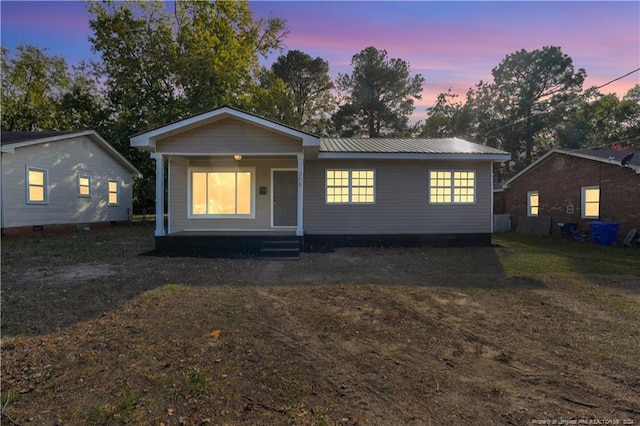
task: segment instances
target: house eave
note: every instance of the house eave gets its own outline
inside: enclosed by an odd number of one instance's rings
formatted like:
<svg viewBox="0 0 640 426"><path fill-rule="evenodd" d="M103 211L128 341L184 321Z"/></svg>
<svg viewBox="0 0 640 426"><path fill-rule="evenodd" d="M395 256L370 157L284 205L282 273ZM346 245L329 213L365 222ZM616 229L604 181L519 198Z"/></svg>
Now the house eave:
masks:
<svg viewBox="0 0 640 426"><path fill-rule="evenodd" d="M337 152L318 152L318 159L345 159L354 160L358 159L373 160L438 160L471 161L483 161L502 162L510 160L510 154L490 154L468 153L359 153Z"/></svg>
<svg viewBox="0 0 640 426"><path fill-rule="evenodd" d="M295 138L301 141L303 147L319 147L320 143L320 138L294 129L258 116L229 107L223 107L218 109L182 120L147 132L132 136L130 139L131 146L148 151L156 151L156 141L231 117L263 128L278 133Z"/></svg>
<svg viewBox="0 0 640 426"><path fill-rule="evenodd" d="M555 148L548 152L512 177L504 183L504 188L509 188L512 183L531 170L544 162L549 157L554 154L561 154L581 158L612 165L629 168L636 174L640 174L640 166L631 164L623 165L620 161L616 160L607 159L582 153L575 152L568 150Z"/></svg>
<svg viewBox="0 0 640 426"><path fill-rule="evenodd" d="M5 153L15 154L15 149L25 147L42 144L51 143L74 138L83 137L87 137L103 147L113 157L120 162L121 162L124 167L129 170L132 176L136 178L140 178L143 176L140 171L135 168L128 160L94 130L87 130L73 133L66 133L62 135L55 136L44 138L28 140L2 146L2 152Z"/></svg>

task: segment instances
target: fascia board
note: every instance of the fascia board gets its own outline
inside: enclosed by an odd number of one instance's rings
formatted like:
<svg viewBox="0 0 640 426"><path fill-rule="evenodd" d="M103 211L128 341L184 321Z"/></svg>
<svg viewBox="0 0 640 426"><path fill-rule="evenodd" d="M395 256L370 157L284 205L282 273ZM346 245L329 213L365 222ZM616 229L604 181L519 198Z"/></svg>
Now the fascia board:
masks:
<svg viewBox="0 0 640 426"><path fill-rule="evenodd" d="M410 153L347 153L325 152L320 152L317 159L346 159L393 160L459 160L474 161L481 160L502 162L510 160L510 154L432 154Z"/></svg>
<svg viewBox="0 0 640 426"><path fill-rule="evenodd" d="M155 144L156 140L160 139L217 121L226 117L233 117L279 133L301 139L304 146L319 146L320 142L319 138L287 127L253 115L226 107L196 116L134 136L129 140L132 147L146 148L145 147L155 148Z"/></svg>

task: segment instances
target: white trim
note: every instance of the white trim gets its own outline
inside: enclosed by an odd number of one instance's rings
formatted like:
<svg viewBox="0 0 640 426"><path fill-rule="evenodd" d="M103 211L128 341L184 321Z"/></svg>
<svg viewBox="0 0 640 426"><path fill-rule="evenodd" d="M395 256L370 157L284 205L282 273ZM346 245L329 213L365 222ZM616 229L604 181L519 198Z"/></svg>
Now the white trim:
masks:
<svg viewBox="0 0 640 426"><path fill-rule="evenodd" d="M19 148L27 146L56 142L63 140L86 136L106 149L109 154L110 154L123 164L131 173L133 177L141 178L142 174L120 153L94 130L88 130L79 132L60 135L39 139L34 139L13 143L5 143L2 147L2 152L14 154L16 148Z"/></svg>
<svg viewBox="0 0 640 426"><path fill-rule="evenodd" d="M130 138L131 147L148 148L155 149L157 140L177 134L221 120L225 118L232 117L278 133L293 137L301 140L303 146L320 146L320 139L317 137L268 120L252 114L227 107L223 107L195 116L143 133L134 136Z"/></svg>
<svg viewBox="0 0 640 426"><path fill-rule="evenodd" d="M93 194L92 181L93 179L91 175L85 172L78 172L76 181L77 185L77 197L80 198L92 198ZM87 195L81 194L80 188L81 189L80 179L83 179L81 178L85 178L89 180L88 186L89 192Z"/></svg>
<svg viewBox="0 0 640 426"><path fill-rule="evenodd" d="M187 219L255 219L255 215L257 199L256 192L256 167L210 167L188 167L187 170ZM247 215L241 215L237 214L231 215L217 215L213 214L195 215L192 212L192 174L195 172L204 172L208 173L223 172L250 172L250 213Z"/></svg>
<svg viewBox="0 0 640 426"><path fill-rule="evenodd" d="M167 181L168 185L167 192L167 233L171 234L172 230L172 214L171 203L172 199L171 192L172 185L171 184L172 180L171 173L172 168L172 164L175 160L167 156Z"/></svg>
<svg viewBox="0 0 640 426"><path fill-rule="evenodd" d="M477 204L478 190L477 191L478 183L478 174L476 169L427 169L427 176L428 190L427 195L429 206L456 206L475 205ZM432 171L439 172L451 172L450 182L451 181L450 189L451 188L451 202L431 202L431 177L430 175ZM455 187L454 182L455 178L454 174L457 172L474 172L474 184L473 189L474 191L473 202L454 202L454 193ZM465 186L459 188L470 188ZM491 204L493 204L493 199L491 199ZM442 186L437 188L443 188Z"/></svg>
<svg viewBox="0 0 640 426"><path fill-rule="evenodd" d="M270 227L278 229L297 229L297 225L295 226L276 226L274 223L275 219L274 214L274 198L275 194L274 187L275 189L274 182L274 171L291 171L295 172L299 171L295 168L271 168L270 171L270 217ZM296 203L297 206L297 200Z"/></svg>
<svg viewBox="0 0 640 426"><path fill-rule="evenodd" d="M280 232L289 230L292 231L296 228L283 229L285 228L268 228L264 229L242 228L232 228L222 229L218 228L214 229L208 228L186 228L177 232L200 232L209 233L232 232L244 232L248 233L255 232Z"/></svg>
<svg viewBox="0 0 640 426"><path fill-rule="evenodd" d="M349 205L375 205L377 200L376 187L377 189L377 174L375 168L325 168L325 172L323 177L324 195L324 202L326 206ZM349 187L349 201L345 202L328 202L327 199L328 194L327 175L327 171L338 171L342 172L344 171L348 172ZM366 172L373 171L373 202L352 202L352 173L353 171L363 172L362 171Z"/></svg>
<svg viewBox="0 0 640 426"><path fill-rule="evenodd" d="M164 226L164 159L162 154L155 154L156 170L156 219L156 223L155 236L162 236L167 235Z"/></svg>
<svg viewBox="0 0 640 426"><path fill-rule="evenodd" d="M640 174L640 166L628 164L629 165L623 166L619 161L606 159L601 157L593 156L587 154L574 152L570 150L560 149L555 148L551 150L516 174L505 182L503 187L508 188L511 183L530 170L543 163L545 159L554 154L560 154L575 157L586 159L607 164L616 165L622 167L627 167L634 171L635 174Z"/></svg>
<svg viewBox="0 0 640 426"><path fill-rule="evenodd" d="M349 153L327 152L318 152L318 159L355 159L378 160L384 159L395 160L462 160L469 161L474 160L508 161L510 158L510 154L494 154L464 153L438 154L416 153Z"/></svg>
<svg viewBox="0 0 640 426"><path fill-rule="evenodd" d="M581 187L581 219L599 219L600 215L601 195L600 191L600 187L596 185L597 186L587 186ZM591 190L596 188L598 191L598 216L589 216L585 214L586 208L586 199L585 194L587 190ZM594 204L593 202L589 204Z"/></svg>
<svg viewBox="0 0 640 426"><path fill-rule="evenodd" d="M107 178L107 206L110 207L118 207L120 204L120 179L118 178ZM110 185L113 181L116 185L116 192L115 190L116 197L116 203L111 203L110 200L110 194L111 196L112 192L110 189Z"/></svg>
<svg viewBox="0 0 640 426"><path fill-rule="evenodd" d="M297 219L296 236L304 236L304 228L303 224L304 216L303 212L304 200L304 153L297 155L297 182L298 186L297 197Z"/></svg>
<svg viewBox="0 0 640 426"><path fill-rule="evenodd" d="M49 170L45 168L33 166L25 165L25 198L26 204L31 205L49 205ZM30 201L30 187L32 186L29 182L29 171L43 172L43 201ZM40 186L36 185L32 185L35 186Z"/></svg>
<svg viewBox="0 0 640 426"><path fill-rule="evenodd" d="M540 202L540 196L539 191L535 190L537 191L528 191L527 194L527 216L531 217L535 217L539 216ZM534 214L531 213L531 206L532 208L531 201L531 196L535 194L538 198L538 205L535 207L538 209L538 213Z"/></svg>
<svg viewBox="0 0 640 426"><path fill-rule="evenodd" d="M224 153L202 152L191 153L179 152L169 152L159 151L160 154L167 156L190 157L229 157L226 159L237 161L233 159L234 155L242 155L243 157L242 161L250 159L253 160L259 160L259 158L244 158L247 157L263 157L267 156L272 157L277 156L288 157L300 155L300 152L250 152L236 151L232 153ZM151 153L152 157L155 153Z"/></svg>

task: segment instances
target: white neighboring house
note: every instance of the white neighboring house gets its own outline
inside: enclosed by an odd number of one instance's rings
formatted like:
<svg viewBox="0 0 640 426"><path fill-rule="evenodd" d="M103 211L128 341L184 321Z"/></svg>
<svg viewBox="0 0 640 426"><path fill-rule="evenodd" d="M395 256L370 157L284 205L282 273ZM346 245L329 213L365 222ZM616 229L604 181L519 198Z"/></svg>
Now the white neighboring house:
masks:
<svg viewBox="0 0 640 426"><path fill-rule="evenodd" d="M3 234L39 230L48 230L63 227L76 227L99 223L111 223L129 220L132 213L133 180L142 176L140 172L103 138L94 130L65 132L2 132L0 136L1 156L0 221Z"/></svg>

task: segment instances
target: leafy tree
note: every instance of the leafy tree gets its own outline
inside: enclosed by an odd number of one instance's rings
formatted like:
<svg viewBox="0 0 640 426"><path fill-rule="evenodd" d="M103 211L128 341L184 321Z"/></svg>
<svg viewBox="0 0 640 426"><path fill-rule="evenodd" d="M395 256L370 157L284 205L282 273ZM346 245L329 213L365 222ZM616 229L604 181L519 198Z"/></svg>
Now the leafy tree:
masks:
<svg viewBox="0 0 640 426"><path fill-rule="evenodd" d="M194 2L175 2L178 27L176 42L179 53L175 66L177 82L183 91L188 110L191 114L201 112L222 105L232 105L250 109L252 100L246 94L254 83L253 75L259 73L259 55L264 57L273 50L279 49L286 33L284 20L276 18L254 20L247 1L194 1Z"/></svg>
<svg viewBox="0 0 640 426"><path fill-rule="evenodd" d="M492 72L494 80L491 90L499 118L505 119L513 127L509 130L519 146L519 150L513 154L524 153L524 165L530 164L535 147L534 143L537 135L556 124L562 115L557 113L568 105L568 101L576 96L581 90L586 74L585 69L574 70L572 59L561 51L560 47L550 46L528 52L523 49L507 56Z"/></svg>
<svg viewBox="0 0 640 426"><path fill-rule="evenodd" d="M413 110L414 99L421 99L422 86L424 82L423 76L419 74L411 77L409 64L401 59L388 59L386 50L379 50L374 47L367 47L359 53L353 56L351 63L353 70L351 74L340 74L337 79L336 86L342 93L343 102L333 118L337 128L343 136L366 134L370 137L377 137L385 135L397 135L407 131L409 117Z"/></svg>
<svg viewBox="0 0 640 426"><path fill-rule="evenodd" d="M16 48L16 52L12 55L6 48L2 47L2 63L1 67L2 89L2 129L6 131L26 131L61 130L55 112L62 93L69 87L70 83L65 60L61 57L47 55L46 51L30 45L21 45Z"/></svg>
<svg viewBox="0 0 640 426"><path fill-rule="evenodd" d="M285 82L274 74L272 70L262 67L256 76L257 83L251 87L250 92L252 101L248 110L269 119L285 124L293 126L295 122L295 113L291 96L287 91Z"/></svg>
<svg viewBox="0 0 640 426"><path fill-rule="evenodd" d="M617 144L621 146L636 144L640 141L640 97L638 97L640 85L636 85L620 100L615 93L604 95L595 88L588 89L575 105L576 106L556 130L556 137L560 145L573 148L588 147L602 147Z"/></svg>
<svg viewBox="0 0 640 426"><path fill-rule="evenodd" d="M253 20L246 1L222 2L175 2L173 11L167 10L164 3L143 1L125 2L88 2L88 8L91 15L90 26L93 33L90 39L94 51L100 54L102 61L101 68L111 120L109 140L141 170L145 177L135 182L134 201L138 207L152 205L154 201L155 174L153 163L149 155L129 147L129 137L133 134L226 104L252 110L259 55L266 55L280 45L282 37L286 34L283 21L275 18L264 20Z"/></svg>
<svg viewBox="0 0 640 426"><path fill-rule="evenodd" d="M287 54L278 57L271 69L274 75L282 80L290 97L294 111L294 116L285 124L307 131L315 133L322 133L325 128L329 115L334 109L335 100L331 92L334 86L329 75L329 64L320 57L314 59L306 53L296 50L291 50Z"/></svg>
<svg viewBox="0 0 640 426"><path fill-rule="evenodd" d="M447 93L440 93L437 97L435 105L427 109L428 116L421 128L420 135L424 137L433 138L439 138L461 136L465 136L468 130L468 126L466 110L461 102L456 99L460 96L452 93L450 88Z"/></svg>

